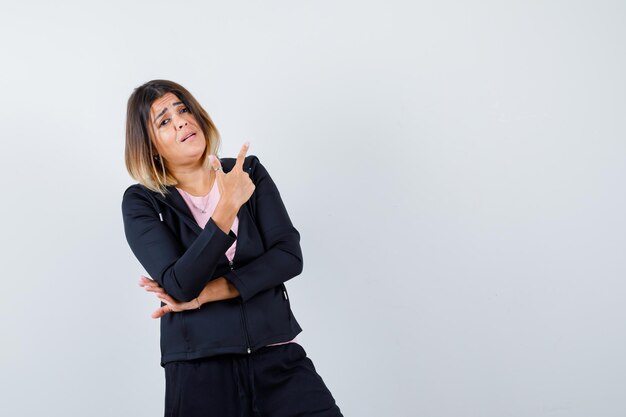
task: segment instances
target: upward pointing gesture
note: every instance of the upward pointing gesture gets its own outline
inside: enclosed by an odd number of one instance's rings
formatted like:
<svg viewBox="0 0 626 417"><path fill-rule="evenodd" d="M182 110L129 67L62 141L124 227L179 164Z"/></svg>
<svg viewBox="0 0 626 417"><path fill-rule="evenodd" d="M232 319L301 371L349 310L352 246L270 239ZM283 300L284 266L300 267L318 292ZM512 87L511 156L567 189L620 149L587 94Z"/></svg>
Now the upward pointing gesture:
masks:
<svg viewBox="0 0 626 417"><path fill-rule="evenodd" d="M217 183L220 196L220 203L229 204L238 209L249 200L255 189L255 185L250 178L249 174L243 170L243 166L246 155L249 148L249 142L245 142L237 157L236 162L232 170L227 173L223 172L219 159L211 155L211 167L215 170Z"/></svg>

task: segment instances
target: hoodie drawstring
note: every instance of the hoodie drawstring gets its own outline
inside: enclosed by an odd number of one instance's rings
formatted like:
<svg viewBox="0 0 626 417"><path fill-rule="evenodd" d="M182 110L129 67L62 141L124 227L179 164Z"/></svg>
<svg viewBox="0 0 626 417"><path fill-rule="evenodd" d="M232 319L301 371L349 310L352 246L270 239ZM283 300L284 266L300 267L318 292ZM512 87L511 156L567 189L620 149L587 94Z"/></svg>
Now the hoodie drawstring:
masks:
<svg viewBox="0 0 626 417"><path fill-rule="evenodd" d="M147 195L156 211L158 214L161 222L164 222L163 217L159 207L153 195L143 187L141 187L142 191Z"/></svg>
<svg viewBox="0 0 626 417"><path fill-rule="evenodd" d="M239 367L237 358L233 357L232 361L233 373L234 379L237 386L240 407L239 408L240 412L238 417L245 417L245 407L242 405L246 404L246 396L244 387L242 385L239 375Z"/></svg>
<svg viewBox="0 0 626 417"><path fill-rule="evenodd" d="M254 374L252 354L248 354L247 357L249 377L249 381L251 394L251 404L254 416L261 416L260 412L256 405L256 392L254 378Z"/></svg>

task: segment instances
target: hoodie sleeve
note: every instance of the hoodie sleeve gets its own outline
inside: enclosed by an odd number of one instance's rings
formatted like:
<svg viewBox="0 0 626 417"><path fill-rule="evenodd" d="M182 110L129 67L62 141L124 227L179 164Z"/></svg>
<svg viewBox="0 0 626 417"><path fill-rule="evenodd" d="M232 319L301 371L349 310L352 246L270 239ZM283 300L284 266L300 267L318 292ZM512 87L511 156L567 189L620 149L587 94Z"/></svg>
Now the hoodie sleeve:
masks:
<svg viewBox="0 0 626 417"><path fill-rule="evenodd" d="M191 246L186 251L176 237L160 219L159 215L140 185L136 184L129 187L124 193L121 206L126 239L132 251L150 276L158 282L170 296L181 302L187 302L197 297L215 272L219 259L236 240L236 236L232 230L227 234L223 232L211 217L201 233Z"/></svg>
<svg viewBox="0 0 626 417"><path fill-rule="evenodd" d="M251 166L252 172L251 177L254 181L255 189L251 198L255 198L255 218L257 227L261 235L266 251L250 262L226 273L225 278L235 286L244 302L260 292L276 286L300 274L303 269L303 259L300 244L300 234L293 225L288 214L276 185L265 168L256 156L251 156L252 160Z"/></svg>

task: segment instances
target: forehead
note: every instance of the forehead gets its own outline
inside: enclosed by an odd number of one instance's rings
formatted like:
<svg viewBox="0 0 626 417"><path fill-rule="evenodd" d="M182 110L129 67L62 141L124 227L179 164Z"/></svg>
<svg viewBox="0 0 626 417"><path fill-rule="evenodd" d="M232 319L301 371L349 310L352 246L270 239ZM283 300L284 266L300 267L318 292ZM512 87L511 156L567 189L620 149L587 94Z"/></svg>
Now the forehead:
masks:
<svg viewBox="0 0 626 417"><path fill-rule="evenodd" d="M174 102L178 102L181 101L177 96L169 92L164 95L153 102L151 106L151 112L153 116L161 112L165 107L170 108Z"/></svg>

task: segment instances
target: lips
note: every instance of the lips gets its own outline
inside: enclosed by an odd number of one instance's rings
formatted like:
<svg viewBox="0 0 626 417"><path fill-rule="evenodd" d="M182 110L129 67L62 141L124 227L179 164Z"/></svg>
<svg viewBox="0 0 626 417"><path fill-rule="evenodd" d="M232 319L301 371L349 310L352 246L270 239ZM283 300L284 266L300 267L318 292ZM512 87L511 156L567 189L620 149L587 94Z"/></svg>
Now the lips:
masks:
<svg viewBox="0 0 626 417"><path fill-rule="evenodd" d="M191 133L190 133L185 136L181 139L181 142L183 142L190 138L192 136L196 134L193 132Z"/></svg>

